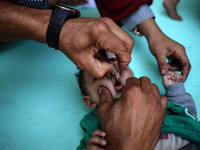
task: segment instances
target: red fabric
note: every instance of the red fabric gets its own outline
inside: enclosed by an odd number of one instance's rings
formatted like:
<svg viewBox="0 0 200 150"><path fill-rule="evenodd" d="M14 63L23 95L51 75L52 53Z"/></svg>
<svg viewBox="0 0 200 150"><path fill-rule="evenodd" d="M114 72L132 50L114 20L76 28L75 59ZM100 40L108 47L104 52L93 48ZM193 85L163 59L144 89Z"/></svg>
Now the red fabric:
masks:
<svg viewBox="0 0 200 150"><path fill-rule="evenodd" d="M4 1L10 2L16 4L20 4L19 1L20 0L6 0Z"/></svg>
<svg viewBox="0 0 200 150"><path fill-rule="evenodd" d="M121 26L120 20L126 17L133 12L139 9L140 6L144 3L151 5L152 4L152 0L95 0L96 2L96 4L100 13L101 17L107 17L111 18L114 22Z"/></svg>

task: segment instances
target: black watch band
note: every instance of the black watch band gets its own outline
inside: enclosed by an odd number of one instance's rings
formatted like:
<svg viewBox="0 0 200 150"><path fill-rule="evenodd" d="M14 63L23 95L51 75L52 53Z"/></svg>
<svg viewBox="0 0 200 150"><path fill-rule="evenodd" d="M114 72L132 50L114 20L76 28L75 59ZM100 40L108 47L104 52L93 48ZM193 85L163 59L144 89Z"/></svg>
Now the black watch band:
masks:
<svg viewBox="0 0 200 150"><path fill-rule="evenodd" d="M60 32L64 22L68 19L75 18L79 17L80 16L80 12L77 10L71 8L56 4L54 4L52 12L52 14L48 27L46 37L46 41L49 47L59 50L59 38Z"/></svg>

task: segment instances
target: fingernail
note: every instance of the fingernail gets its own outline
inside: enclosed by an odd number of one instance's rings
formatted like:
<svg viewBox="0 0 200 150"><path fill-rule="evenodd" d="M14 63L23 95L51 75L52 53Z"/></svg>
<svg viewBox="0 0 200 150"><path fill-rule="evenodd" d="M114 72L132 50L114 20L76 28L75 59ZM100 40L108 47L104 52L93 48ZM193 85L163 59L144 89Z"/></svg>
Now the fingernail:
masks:
<svg viewBox="0 0 200 150"><path fill-rule="evenodd" d="M106 141L104 139L102 142L103 145L106 145Z"/></svg>
<svg viewBox="0 0 200 150"><path fill-rule="evenodd" d="M105 137L106 135L106 133L104 132L102 132L102 136Z"/></svg>
<svg viewBox="0 0 200 150"><path fill-rule="evenodd" d="M166 74L165 73L165 69L162 69L161 72L162 75Z"/></svg>

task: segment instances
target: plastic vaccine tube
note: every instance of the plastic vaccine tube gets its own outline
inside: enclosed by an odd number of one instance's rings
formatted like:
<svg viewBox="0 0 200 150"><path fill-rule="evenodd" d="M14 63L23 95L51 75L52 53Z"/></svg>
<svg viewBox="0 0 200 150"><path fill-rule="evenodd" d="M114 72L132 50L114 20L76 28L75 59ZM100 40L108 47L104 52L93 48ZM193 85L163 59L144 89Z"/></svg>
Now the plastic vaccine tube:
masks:
<svg viewBox="0 0 200 150"><path fill-rule="evenodd" d="M107 57L110 63L114 65L114 72L116 76L116 77L119 81L120 78L120 74L119 71L120 71L118 63L118 60L115 54L107 50L105 50Z"/></svg>

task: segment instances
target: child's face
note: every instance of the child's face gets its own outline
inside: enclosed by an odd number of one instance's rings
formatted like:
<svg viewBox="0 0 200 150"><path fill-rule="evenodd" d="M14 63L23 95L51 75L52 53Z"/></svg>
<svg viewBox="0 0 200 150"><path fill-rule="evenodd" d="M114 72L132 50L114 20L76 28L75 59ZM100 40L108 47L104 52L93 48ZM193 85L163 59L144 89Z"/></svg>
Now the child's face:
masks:
<svg viewBox="0 0 200 150"><path fill-rule="evenodd" d="M121 94L127 79L131 77L134 77L134 75L132 71L128 66L125 70L121 71L120 72L120 83L116 80L116 76L115 75L110 77L106 76L105 76L100 79L96 79L87 72L85 71L83 71L84 80L86 85L85 85L87 92L89 95L84 97L89 98L98 105L99 101L99 94L101 91L101 87L105 87L109 89L112 95L113 99L113 100L117 98L121 97Z"/></svg>

